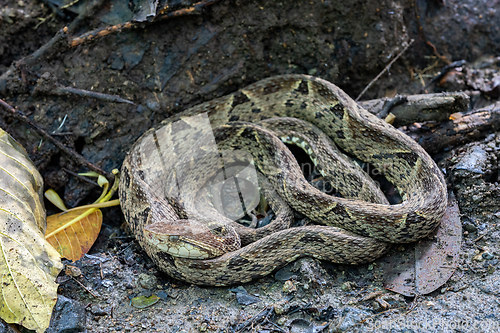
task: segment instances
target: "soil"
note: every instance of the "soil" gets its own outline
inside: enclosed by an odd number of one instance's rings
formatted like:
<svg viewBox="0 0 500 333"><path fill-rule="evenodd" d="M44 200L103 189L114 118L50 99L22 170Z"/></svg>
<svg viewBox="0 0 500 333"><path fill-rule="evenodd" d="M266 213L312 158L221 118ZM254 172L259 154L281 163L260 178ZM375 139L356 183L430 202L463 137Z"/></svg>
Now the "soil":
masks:
<svg viewBox="0 0 500 333"><path fill-rule="evenodd" d="M500 1L362 1L218 1L197 13L149 23L136 12L135 20L144 21L132 29L126 29L70 47L67 41L84 33L131 19L139 5L147 6L147 1L109 1L84 14L91 2L82 1L68 10L59 8L64 1L35 2L3 0L0 10L0 97L96 165L107 171L119 167L129 148L142 133L165 118L188 107L228 93L265 77L288 73L305 73L321 77L337 84L354 98L411 41L415 41L364 95L363 99L449 90L468 90L472 98L471 109L494 102L498 97L498 56L500 52ZM457 197L464 231L458 268L446 284L428 295L408 297L384 290L382 266L378 263L356 266L345 266L303 259L272 275L242 286L218 288L203 288L177 281L159 272L128 232L119 208L106 209L103 229L89 256L71 264L80 268L82 275L74 278L61 274L58 303L49 332L219 332L242 331L270 332L497 332L500 327L498 292L499 281L500 193L499 181L500 139L494 128L478 141L459 147L448 147L433 155L446 174L450 190ZM44 178L46 188L54 188L70 206L89 203L99 196L100 189L81 181L64 170L79 172L86 170L11 115L2 114L0 125L25 147ZM70 94L62 96L55 94L56 87L70 87L119 96L134 103L122 103ZM464 59L468 68L453 70L444 78L424 89L425 84L450 62ZM66 26L71 30L37 59L24 58L40 48ZM151 306L139 309L131 304L132 298L155 295L159 300ZM189 7L191 1L169 1L171 11ZM57 211L50 204L46 204L49 214Z"/></svg>

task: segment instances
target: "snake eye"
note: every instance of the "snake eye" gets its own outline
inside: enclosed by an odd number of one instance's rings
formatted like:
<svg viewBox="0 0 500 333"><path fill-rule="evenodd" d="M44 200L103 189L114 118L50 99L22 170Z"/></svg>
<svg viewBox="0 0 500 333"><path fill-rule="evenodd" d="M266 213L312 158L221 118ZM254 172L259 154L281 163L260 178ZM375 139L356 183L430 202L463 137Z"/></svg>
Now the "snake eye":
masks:
<svg viewBox="0 0 500 333"><path fill-rule="evenodd" d="M180 241L179 240L179 236L175 236L175 235L173 236L169 236L169 241L174 242Z"/></svg>

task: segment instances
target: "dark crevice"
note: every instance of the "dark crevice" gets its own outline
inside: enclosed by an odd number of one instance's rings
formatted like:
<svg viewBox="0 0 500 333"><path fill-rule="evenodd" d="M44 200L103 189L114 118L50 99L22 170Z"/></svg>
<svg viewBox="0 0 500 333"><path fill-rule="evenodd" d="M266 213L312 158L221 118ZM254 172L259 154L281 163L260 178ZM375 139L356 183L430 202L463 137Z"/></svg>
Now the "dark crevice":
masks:
<svg viewBox="0 0 500 333"><path fill-rule="evenodd" d="M75 141L74 143L75 147L75 151L81 154L83 149L85 145L85 137L81 136L79 136Z"/></svg>

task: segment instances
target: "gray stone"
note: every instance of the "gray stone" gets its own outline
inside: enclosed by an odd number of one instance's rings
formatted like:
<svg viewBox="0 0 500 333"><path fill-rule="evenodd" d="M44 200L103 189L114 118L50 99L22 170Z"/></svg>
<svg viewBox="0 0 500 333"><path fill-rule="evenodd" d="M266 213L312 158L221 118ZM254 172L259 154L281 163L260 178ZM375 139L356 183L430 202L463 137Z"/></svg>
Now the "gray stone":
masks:
<svg viewBox="0 0 500 333"><path fill-rule="evenodd" d="M53 311L50 325L46 332L47 333L67 333L84 332L86 325L86 312L84 306L80 303L74 300L58 294L58 299Z"/></svg>

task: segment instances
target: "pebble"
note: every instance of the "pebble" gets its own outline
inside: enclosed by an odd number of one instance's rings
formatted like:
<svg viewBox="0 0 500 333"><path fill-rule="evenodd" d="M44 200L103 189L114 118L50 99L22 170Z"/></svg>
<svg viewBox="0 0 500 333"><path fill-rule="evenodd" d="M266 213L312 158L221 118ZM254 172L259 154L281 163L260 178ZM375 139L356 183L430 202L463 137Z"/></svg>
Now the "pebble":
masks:
<svg viewBox="0 0 500 333"><path fill-rule="evenodd" d="M492 266L496 266L499 262L499 261L498 259L495 259L491 260L487 263Z"/></svg>
<svg viewBox="0 0 500 333"><path fill-rule="evenodd" d="M277 315L281 315L287 313L290 309L290 304L288 300L282 300L277 302L273 305L274 307L274 311Z"/></svg>
<svg viewBox="0 0 500 333"><path fill-rule="evenodd" d="M157 294L157 296L161 299L165 301L168 299L168 295L167 291L161 290L163 291L159 291Z"/></svg>
<svg viewBox="0 0 500 333"><path fill-rule="evenodd" d="M143 288L146 289L152 289L156 287L157 283L157 277L153 275L142 273L138 276L138 279L137 284Z"/></svg>
<svg viewBox="0 0 500 333"><path fill-rule="evenodd" d="M286 281L293 278L297 278L297 273L296 273L291 270L292 266L293 265L286 265L286 266L276 272L275 277L276 280L282 281Z"/></svg>
<svg viewBox="0 0 500 333"><path fill-rule="evenodd" d="M355 288L357 287L355 282L347 281L348 282L344 282L341 286L341 290L346 291L351 291Z"/></svg>
<svg viewBox="0 0 500 333"><path fill-rule="evenodd" d="M284 283L283 288L283 292L288 294L289 293L295 292L297 291L297 287L296 286L291 280L288 280Z"/></svg>
<svg viewBox="0 0 500 333"><path fill-rule="evenodd" d="M490 253L488 252L484 252L483 254L482 252L482 257L487 260L491 260L495 257Z"/></svg>
<svg viewBox="0 0 500 333"><path fill-rule="evenodd" d="M477 227L473 224L469 222L465 222L463 226L465 230L471 233L473 233L477 232Z"/></svg>
<svg viewBox="0 0 500 333"><path fill-rule="evenodd" d="M236 292L236 297L238 304L244 305L248 305L256 303L261 301L258 297L245 293L238 292L237 294Z"/></svg>
<svg viewBox="0 0 500 333"><path fill-rule="evenodd" d="M112 280L106 279L104 280L102 280L102 285L107 288L108 288L114 285L114 282Z"/></svg>

